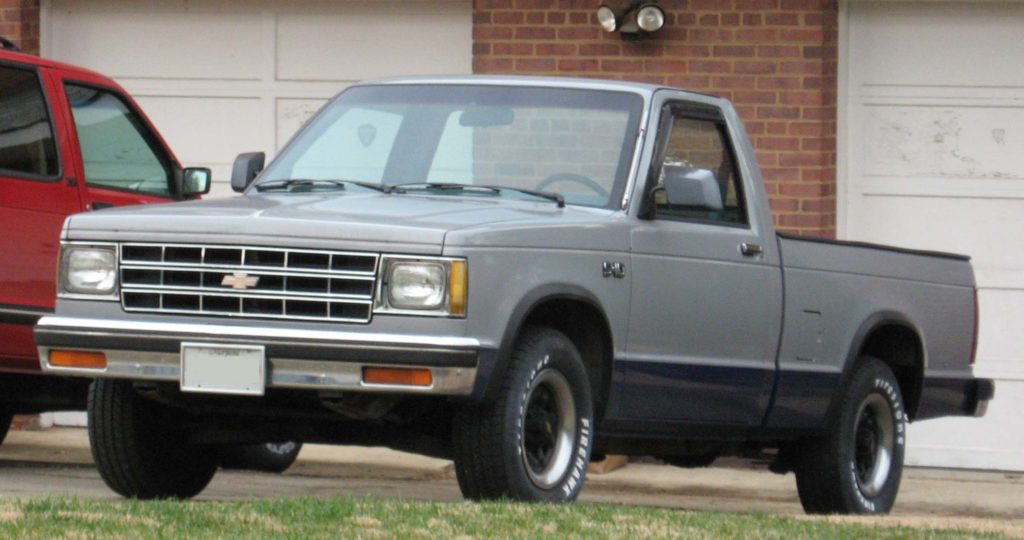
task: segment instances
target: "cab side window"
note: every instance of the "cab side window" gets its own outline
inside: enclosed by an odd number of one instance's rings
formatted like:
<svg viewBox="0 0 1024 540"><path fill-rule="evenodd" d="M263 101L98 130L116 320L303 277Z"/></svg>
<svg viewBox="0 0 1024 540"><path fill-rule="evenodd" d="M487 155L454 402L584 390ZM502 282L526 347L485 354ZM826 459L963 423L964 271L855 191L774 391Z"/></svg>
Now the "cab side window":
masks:
<svg viewBox="0 0 1024 540"><path fill-rule="evenodd" d="M656 218L717 223L742 226L748 224L742 189L742 183L724 119L716 116L714 112L709 110L696 113L683 108L669 106L663 112L672 116L662 125L668 127L661 149L663 156L652 191ZM703 185L695 180L687 184L688 189L702 190L714 200L710 206L670 204L665 187L666 178L673 175L703 180Z"/></svg>
<svg viewBox="0 0 1024 540"><path fill-rule="evenodd" d="M0 66L0 175L33 178L54 178L60 173L54 136L45 100L38 75L34 70Z"/></svg>
<svg viewBox="0 0 1024 540"><path fill-rule="evenodd" d="M166 155L153 140L152 136L141 120L118 96L106 90L66 83L65 88L72 112L81 151L86 184L91 186L133 192L162 197L170 197L171 170Z"/></svg>

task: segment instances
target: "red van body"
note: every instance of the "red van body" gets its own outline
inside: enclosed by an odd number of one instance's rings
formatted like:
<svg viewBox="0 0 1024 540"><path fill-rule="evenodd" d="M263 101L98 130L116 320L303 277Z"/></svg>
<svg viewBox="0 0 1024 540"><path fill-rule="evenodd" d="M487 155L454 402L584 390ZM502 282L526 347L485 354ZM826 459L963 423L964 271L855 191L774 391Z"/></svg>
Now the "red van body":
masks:
<svg viewBox="0 0 1024 540"><path fill-rule="evenodd" d="M8 50L0 50L0 431L6 431L9 414L85 408L86 381L41 376L32 329L39 317L53 311L59 238L63 221L70 214L113 206L167 202L191 197L181 197L182 169L174 155L129 94L112 80L92 71Z"/></svg>

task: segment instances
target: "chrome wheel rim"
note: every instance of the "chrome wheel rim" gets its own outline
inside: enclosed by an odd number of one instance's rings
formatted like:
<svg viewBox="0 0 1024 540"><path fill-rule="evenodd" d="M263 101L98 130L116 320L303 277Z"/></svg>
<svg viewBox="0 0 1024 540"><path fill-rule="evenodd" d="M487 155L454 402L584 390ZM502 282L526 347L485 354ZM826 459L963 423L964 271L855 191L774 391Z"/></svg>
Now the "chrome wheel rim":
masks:
<svg viewBox="0 0 1024 540"><path fill-rule="evenodd" d="M854 452L853 467L859 490L865 497L877 497L882 491L890 474L895 444L895 424L891 407L886 399L880 394L872 393L862 404L858 412L854 435Z"/></svg>
<svg viewBox="0 0 1024 540"><path fill-rule="evenodd" d="M570 386L565 377L555 370L545 369L535 378L527 394L520 443L520 451L526 471L532 483L543 489L550 489L558 485L569 468L576 434L576 409Z"/></svg>

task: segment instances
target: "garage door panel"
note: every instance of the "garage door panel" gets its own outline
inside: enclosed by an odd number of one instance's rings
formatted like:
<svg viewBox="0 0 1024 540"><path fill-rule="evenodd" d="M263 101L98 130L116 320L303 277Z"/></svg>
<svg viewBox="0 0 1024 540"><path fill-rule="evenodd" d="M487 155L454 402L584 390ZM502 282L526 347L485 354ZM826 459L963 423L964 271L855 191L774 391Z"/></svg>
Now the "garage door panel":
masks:
<svg viewBox="0 0 1024 540"><path fill-rule="evenodd" d="M1020 278L1013 288L999 287L984 288L979 291L980 320L984 322L979 332L978 361L978 369L991 377L1024 381L1024 363L1020 362L1024 355L1024 342L1020 338L1021 329L1018 322L1024 319L1024 278ZM1012 398L1014 394L1005 392L1001 387L998 394Z"/></svg>
<svg viewBox="0 0 1024 540"><path fill-rule="evenodd" d="M1024 252L1019 249L1024 230L1024 74L1020 67L1024 52L1020 31L1024 26L1024 2L919 2L850 0L842 3L846 33L840 72L846 74L841 92L841 176L840 235L852 239L968 254L972 256L979 288L980 328L976 374L996 379L996 398L986 419L943 419L911 425L908 437L908 464L1024 471L1024 417L1019 412L1024 405L1024 347L1018 337L1024 325Z"/></svg>
<svg viewBox="0 0 1024 540"><path fill-rule="evenodd" d="M210 13L191 11L186 13L133 11L99 11L89 8L89 2L54 1L57 18L52 36L52 50L59 51L61 60L93 69L115 78L259 80L261 65L260 41L262 25L260 13ZM217 54L211 54L210 45L216 38Z"/></svg>
<svg viewBox="0 0 1024 540"><path fill-rule="evenodd" d="M276 105L277 136L275 149L280 150L308 119L312 117L329 99L303 99L285 98L277 100Z"/></svg>
<svg viewBox="0 0 1024 540"><path fill-rule="evenodd" d="M863 196L851 204L850 218L857 228L851 232L857 239L906 247L971 254L975 267L995 268L1024 271L1024 252L1016 248L1024 237L1024 199L989 199L887 195L880 196Z"/></svg>
<svg viewBox="0 0 1024 540"><path fill-rule="evenodd" d="M851 54L871 60L859 64L859 81L868 86L897 84L938 86L947 85L967 87L988 86L1024 86L1024 71L1020 70L1020 59L1024 57L1024 40L1020 39L1021 20L1024 15L1024 3L972 1L966 2L899 2L885 1L865 2L857 0L850 3L854 15L856 46L850 49Z"/></svg>
<svg viewBox="0 0 1024 540"><path fill-rule="evenodd" d="M351 4L344 14L329 15L299 14L278 15L277 30L278 80L311 80L356 81L373 77L466 72L470 69L464 52L472 48L469 14L460 3L432 2L399 10L393 9L384 13L375 5ZM422 54L411 53L427 47L432 58L430 62L422 62ZM316 45L315 54L311 54L311 36L315 36ZM373 46L387 40L396 46Z"/></svg>
<svg viewBox="0 0 1024 540"><path fill-rule="evenodd" d="M158 126L168 143L185 166L206 166L215 170L215 175L223 178L230 175L230 168L236 155L263 146L259 133L262 128L260 99L246 98L163 96L135 95L136 99L145 110L154 124Z"/></svg>
<svg viewBox="0 0 1024 540"><path fill-rule="evenodd" d="M293 134L325 101L354 81L395 75L471 73L472 66L472 0L391 0L386 2L309 0L206 0L199 2L176 0L133 2L122 0L51 0L44 4L42 51L45 56L85 66L111 75L136 96L183 163L211 166L215 178L211 196L231 195L228 183L231 162L239 151L264 151L271 159Z"/></svg>
<svg viewBox="0 0 1024 540"><path fill-rule="evenodd" d="M909 465L951 467L977 469L1020 470L1020 449L1024 447L1024 417L1014 399L1024 394L1024 380L1003 380L996 390L996 398L991 403L985 418L981 420L970 418L948 418L912 423L908 430L908 443L910 447L906 460Z"/></svg>
<svg viewBox="0 0 1024 540"><path fill-rule="evenodd" d="M862 135L867 144L862 147L861 172L862 176L906 178L911 177L1024 179L1024 163L1020 151L1024 142L1024 107L992 107L970 100L974 103L939 105L926 104L906 105L866 104L864 108Z"/></svg>

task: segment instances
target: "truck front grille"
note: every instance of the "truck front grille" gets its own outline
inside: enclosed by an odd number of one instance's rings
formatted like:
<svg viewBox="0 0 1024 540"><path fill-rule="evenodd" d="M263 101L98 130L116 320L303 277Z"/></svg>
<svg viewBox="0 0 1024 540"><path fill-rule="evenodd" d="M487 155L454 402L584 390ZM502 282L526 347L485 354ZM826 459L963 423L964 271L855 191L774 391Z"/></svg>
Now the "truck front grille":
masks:
<svg viewBox="0 0 1024 540"><path fill-rule="evenodd" d="M367 323L371 317L379 254L368 253L283 249L241 246L130 243L120 245L121 302L125 311L195 314L215 316L313 320Z"/></svg>

